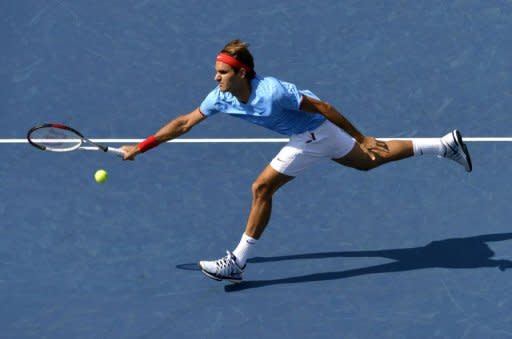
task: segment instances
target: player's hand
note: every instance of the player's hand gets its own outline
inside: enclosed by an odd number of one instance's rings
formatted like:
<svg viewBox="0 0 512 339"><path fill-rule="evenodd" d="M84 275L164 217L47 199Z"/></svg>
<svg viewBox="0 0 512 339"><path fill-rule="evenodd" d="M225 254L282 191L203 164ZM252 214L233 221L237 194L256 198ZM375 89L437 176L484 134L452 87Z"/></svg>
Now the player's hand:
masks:
<svg viewBox="0 0 512 339"><path fill-rule="evenodd" d="M371 159L372 160L376 160L376 155L381 156L382 156L386 153L389 153L389 149L385 141L377 140L376 138L372 137L365 136L362 142L360 142L360 146L363 151L368 154L368 155Z"/></svg>
<svg viewBox="0 0 512 339"><path fill-rule="evenodd" d="M136 145L125 145L120 148L124 153L123 160L135 160L135 156L140 152L137 147Z"/></svg>

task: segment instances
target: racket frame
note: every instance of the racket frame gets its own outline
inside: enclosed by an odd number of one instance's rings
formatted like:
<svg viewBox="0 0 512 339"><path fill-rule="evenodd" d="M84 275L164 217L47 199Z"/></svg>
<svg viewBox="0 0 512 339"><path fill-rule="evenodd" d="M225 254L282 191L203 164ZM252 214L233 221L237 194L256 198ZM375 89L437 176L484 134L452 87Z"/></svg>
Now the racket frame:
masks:
<svg viewBox="0 0 512 339"><path fill-rule="evenodd" d="M124 155L124 153L121 149L105 146L92 141L84 136L84 135L75 129L66 125L58 123L45 123L40 125L32 127L27 133L26 137L29 143L36 148L44 151L57 152L68 152L77 150L92 151L100 151L114 153L120 155ZM34 131L43 129L44 128L56 128L66 130L72 132L79 138L75 139L65 139L63 140L55 139L55 142L77 141L79 142L71 147L59 149L60 148L54 148L43 145L37 143L37 141L42 139L32 139L31 135ZM83 146L84 142L93 145L91 146Z"/></svg>

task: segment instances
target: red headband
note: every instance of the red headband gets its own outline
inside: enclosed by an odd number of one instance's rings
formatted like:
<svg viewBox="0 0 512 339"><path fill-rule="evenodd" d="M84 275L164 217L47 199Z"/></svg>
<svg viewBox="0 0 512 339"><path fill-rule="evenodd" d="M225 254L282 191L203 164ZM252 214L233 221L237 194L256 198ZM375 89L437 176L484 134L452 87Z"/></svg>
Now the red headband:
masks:
<svg viewBox="0 0 512 339"><path fill-rule="evenodd" d="M238 60L232 56L226 53L221 53L217 55L216 60L222 62L231 66L234 68L238 69L242 68L246 70L246 72L250 73L252 71L251 67L248 66Z"/></svg>

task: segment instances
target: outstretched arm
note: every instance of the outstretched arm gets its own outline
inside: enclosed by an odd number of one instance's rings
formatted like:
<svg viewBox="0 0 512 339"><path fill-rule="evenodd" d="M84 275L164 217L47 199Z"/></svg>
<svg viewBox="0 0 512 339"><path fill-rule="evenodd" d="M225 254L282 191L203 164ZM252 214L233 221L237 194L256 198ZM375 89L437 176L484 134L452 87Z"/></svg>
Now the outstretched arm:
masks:
<svg viewBox="0 0 512 339"><path fill-rule="evenodd" d="M375 160L375 154L387 153L389 151L385 142L378 140L373 137L365 136L347 119L331 105L326 102L312 98L304 95L301 104L301 110L306 112L319 113L326 117L330 121L345 131L357 141L360 144L363 151L369 155L372 160Z"/></svg>
<svg viewBox="0 0 512 339"><path fill-rule="evenodd" d="M177 117L165 125L151 137L154 141L154 143L159 144L176 138L188 132L196 125L206 118L204 116L200 111L198 107L194 111ZM134 160L135 156L144 151L140 149L142 144L136 145L127 145L120 148L125 152L124 160Z"/></svg>

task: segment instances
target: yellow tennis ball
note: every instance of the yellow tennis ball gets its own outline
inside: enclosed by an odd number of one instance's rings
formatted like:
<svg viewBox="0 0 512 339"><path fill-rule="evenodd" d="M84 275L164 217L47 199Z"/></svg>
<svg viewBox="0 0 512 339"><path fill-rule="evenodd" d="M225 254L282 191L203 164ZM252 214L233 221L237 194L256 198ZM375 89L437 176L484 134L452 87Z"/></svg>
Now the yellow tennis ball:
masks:
<svg viewBox="0 0 512 339"><path fill-rule="evenodd" d="M106 182L108 178L108 174L105 170L101 169L99 170L97 170L94 176L96 182L98 183L102 183Z"/></svg>

